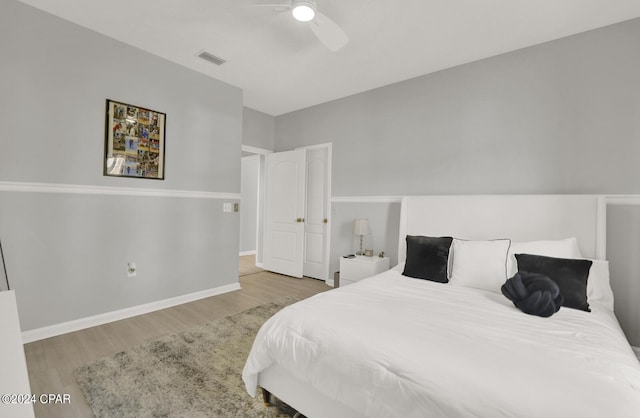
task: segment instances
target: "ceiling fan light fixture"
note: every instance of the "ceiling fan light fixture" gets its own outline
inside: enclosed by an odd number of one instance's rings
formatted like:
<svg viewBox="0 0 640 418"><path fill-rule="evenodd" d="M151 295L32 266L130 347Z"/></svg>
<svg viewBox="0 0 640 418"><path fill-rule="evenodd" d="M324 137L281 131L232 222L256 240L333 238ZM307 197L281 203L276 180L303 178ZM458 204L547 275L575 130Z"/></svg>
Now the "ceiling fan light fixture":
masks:
<svg viewBox="0 0 640 418"><path fill-rule="evenodd" d="M303 22L308 22L314 19L316 10L316 6L314 1L300 0L293 2L291 9L293 17L297 20Z"/></svg>

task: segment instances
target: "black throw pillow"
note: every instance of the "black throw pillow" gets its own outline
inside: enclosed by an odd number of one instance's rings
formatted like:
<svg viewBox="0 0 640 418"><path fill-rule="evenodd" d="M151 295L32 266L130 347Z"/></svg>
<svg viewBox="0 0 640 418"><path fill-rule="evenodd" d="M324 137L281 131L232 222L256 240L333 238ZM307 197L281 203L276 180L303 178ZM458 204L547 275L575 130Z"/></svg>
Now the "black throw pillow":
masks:
<svg viewBox="0 0 640 418"><path fill-rule="evenodd" d="M558 311L562 305L564 299L557 284L547 276L537 273L529 273L524 271L517 273L503 284L501 288L503 295L513 302L516 307L525 313L542 317L549 317Z"/></svg>
<svg viewBox="0 0 640 418"><path fill-rule="evenodd" d="M424 279L437 282L444 283L448 282L447 272L449 252L453 238L451 237L437 237L415 236L407 235L406 240L407 244L406 261L403 275L414 278Z"/></svg>
<svg viewBox="0 0 640 418"><path fill-rule="evenodd" d="M592 262L591 260L573 259L567 259L525 254L515 254L518 265L518 272L540 273L547 276L559 286L560 291L564 298L563 306L590 312L589 305L587 299L587 281Z"/></svg>

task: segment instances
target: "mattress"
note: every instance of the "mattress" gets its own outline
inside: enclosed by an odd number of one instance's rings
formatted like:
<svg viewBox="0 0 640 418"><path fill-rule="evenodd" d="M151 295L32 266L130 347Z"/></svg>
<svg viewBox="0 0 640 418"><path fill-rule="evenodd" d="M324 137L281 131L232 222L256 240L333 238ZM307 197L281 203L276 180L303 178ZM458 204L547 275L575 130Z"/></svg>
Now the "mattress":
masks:
<svg viewBox="0 0 640 418"><path fill-rule="evenodd" d="M266 322L258 333L243 371L243 377L248 393L255 396L259 373L275 364L331 399L367 416L378 417L625 417L640 416L640 365L624 336L613 313L603 305L591 304L592 313L563 307L549 319L524 314L502 295L492 292L404 277L395 269L383 273L348 286L320 294L285 308Z"/></svg>

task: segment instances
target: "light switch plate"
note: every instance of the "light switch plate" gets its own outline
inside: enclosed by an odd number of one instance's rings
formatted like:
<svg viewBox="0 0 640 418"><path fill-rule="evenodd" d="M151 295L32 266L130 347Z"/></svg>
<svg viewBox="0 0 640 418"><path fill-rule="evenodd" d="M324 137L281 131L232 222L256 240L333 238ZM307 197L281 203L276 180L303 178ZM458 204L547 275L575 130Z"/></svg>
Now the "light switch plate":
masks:
<svg viewBox="0 0 640 418"><path fill-rule="evenodd" d="M223 203L223 212L231 212L233 211L233 207L232 203Z"/></svg>
<svg viewBox="0 0 640 418"><path fill-rule="evenodd" d="M128 262L127 271L127 277L135 277L137 273L137 269L136 264L135 262Z"/></svg>

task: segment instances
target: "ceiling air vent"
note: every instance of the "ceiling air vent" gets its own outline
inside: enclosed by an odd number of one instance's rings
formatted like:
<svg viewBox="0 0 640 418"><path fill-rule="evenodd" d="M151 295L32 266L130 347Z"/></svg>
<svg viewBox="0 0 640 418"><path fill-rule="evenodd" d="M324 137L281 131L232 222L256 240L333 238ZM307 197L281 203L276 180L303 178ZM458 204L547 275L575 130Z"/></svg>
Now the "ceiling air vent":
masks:
<svg viewBox="0 0 640 418"><path fill-rule="evenodd" d="M203 50L198 53L197 56L203 59L219 66L226 62L226 60L220 58L208 52Z"/></svg>

